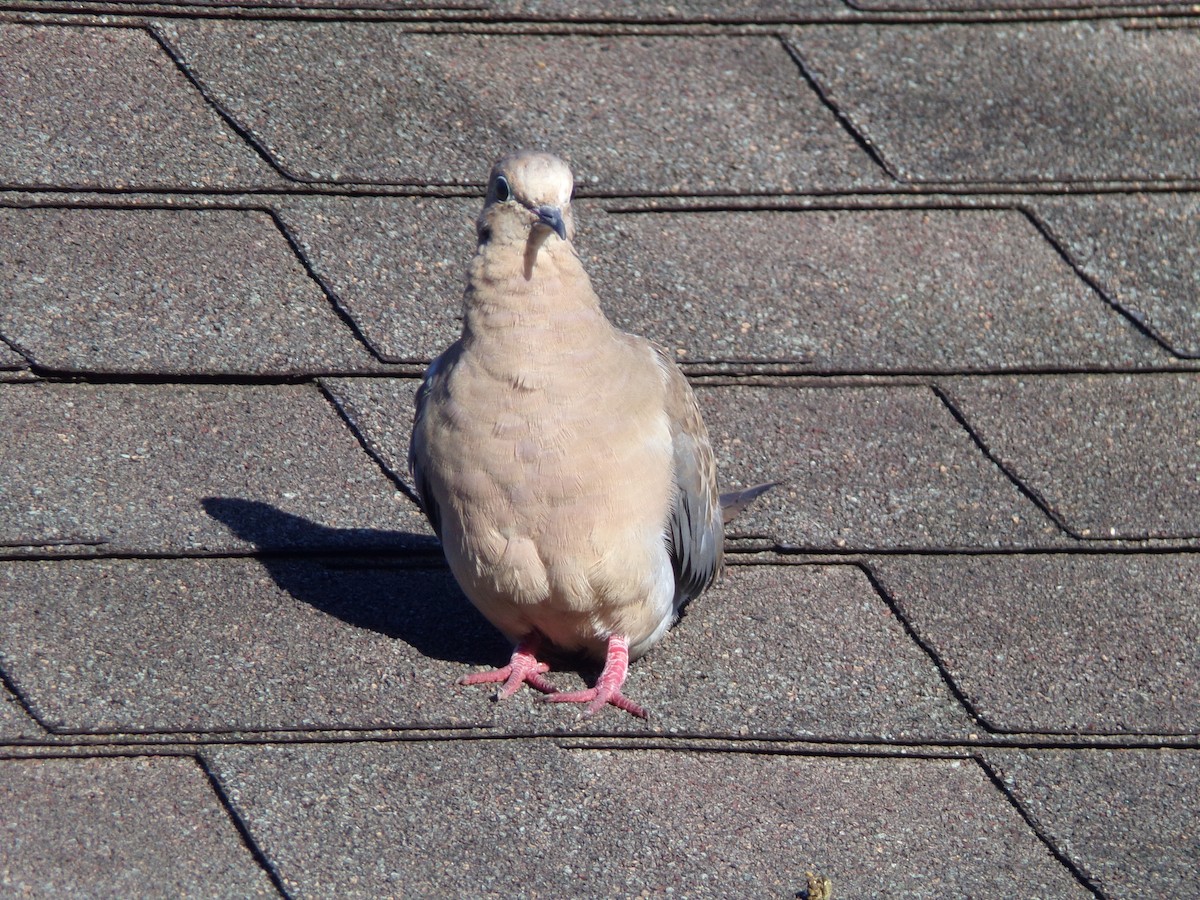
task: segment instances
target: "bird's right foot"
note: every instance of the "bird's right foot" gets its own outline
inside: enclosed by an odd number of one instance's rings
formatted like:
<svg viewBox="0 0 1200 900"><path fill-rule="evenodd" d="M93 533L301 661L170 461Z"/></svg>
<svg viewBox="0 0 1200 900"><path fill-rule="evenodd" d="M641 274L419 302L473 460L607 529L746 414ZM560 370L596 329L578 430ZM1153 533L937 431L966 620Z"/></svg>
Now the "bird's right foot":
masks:
<svg viewBox="0 0 1200 900"><path fill-rule="evenodd" d="M494 696L494 700L503 700L513 695L524 683L545 694L555 694L558 689L541 676L550 670L549 664L537 660L537 651L540 645L540 637L535 634L524 638L514 651L509 664L491 671L464 676L457 681L459 685L469 685L487 683L503 683Z"/></svg>

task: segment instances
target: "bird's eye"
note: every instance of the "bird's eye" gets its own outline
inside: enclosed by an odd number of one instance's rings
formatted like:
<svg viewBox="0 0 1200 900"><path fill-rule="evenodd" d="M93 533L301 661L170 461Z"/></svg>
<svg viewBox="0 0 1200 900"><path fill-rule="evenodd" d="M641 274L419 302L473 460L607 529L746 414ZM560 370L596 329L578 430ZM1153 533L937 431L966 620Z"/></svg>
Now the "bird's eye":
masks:
<svg viewBox="0 0 1200 900"><path fill-rule="evenodd" d="M498 202L504 202L510 199L512 195L508 181L504 176L498 175L495 180L495 195Z"/></svg>

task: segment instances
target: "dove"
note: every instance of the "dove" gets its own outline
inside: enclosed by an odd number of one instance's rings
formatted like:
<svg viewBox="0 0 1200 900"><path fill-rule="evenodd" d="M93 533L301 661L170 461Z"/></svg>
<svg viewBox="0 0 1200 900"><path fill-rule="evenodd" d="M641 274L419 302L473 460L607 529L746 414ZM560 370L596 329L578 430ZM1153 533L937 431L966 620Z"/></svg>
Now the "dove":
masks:
<svg viewBox="0 0 1200 900"><path fill-rule="evenodd" d="M682 372L664 350L647 340L621 331L608 322L574 246L573 175L565 162L545 152L520 152L497 161L490 174L484 207L477 221L478 249L469 267L461 336L431 363L417 393L408 465L421 506L442 544L450 570L470 602L516 646L508 666L463 677L459 684L500 684L496 699L508 698L526 683L550 701L584 703L589 716L610 704L645 719L646 711L622 693L629 665L662 638L687 603L711 585L723 564L723 520L771 485L725 496L718 496L715 458L696 399ZM551 667L541 658L550 648L589 656L604 663L594 688L560 693L545 676Z"/></svg>

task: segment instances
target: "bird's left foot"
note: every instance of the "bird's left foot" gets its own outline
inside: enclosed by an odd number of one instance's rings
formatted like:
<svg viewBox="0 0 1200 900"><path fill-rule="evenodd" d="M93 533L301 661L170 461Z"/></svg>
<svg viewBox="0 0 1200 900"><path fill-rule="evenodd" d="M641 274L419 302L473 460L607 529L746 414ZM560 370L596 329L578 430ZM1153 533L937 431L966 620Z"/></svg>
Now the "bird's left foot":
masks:
<svg viewBox="0 0 1200 900"><path fill-rule="evenodd" d="M643 719L647 718L647 712L640 706L625 696L618 690L605 690L598 686L594 688L579 691L550 694L543 698L547 702L576 702L589 704L583 715L591 716L609 704L629 712L635 716Z"/></svg>
<svg viewBox="0 0 1200 900"><path fill-rule="evenodd" d="M628 667L628 641L624 636L615 635L609 638L605 666L594 688L566 693L555 693L543 698L548 702L571 702L588 704L584 715L591 716L608 705L613 705L643 719L647 718L647 713L643 708L623 695L620 690L626 678Z"/></svg>

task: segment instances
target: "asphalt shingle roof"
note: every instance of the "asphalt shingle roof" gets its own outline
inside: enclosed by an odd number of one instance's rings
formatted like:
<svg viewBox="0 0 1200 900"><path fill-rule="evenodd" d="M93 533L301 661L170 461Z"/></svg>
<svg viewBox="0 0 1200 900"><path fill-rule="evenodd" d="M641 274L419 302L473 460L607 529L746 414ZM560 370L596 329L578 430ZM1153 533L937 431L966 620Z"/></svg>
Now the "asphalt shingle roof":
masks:
<svg viewBox="0 0 1200 900"><path fill-rule="evenodd" d="M1189 4L918 0L610 4L561 0L88 2L0 0L0 896L807 896L828 878L835 897L1193 897L1200 893L1200 506L1200 258L1197 253L1200 21ZM495 156L526 145L564 154L578 175L579 250L612 320L668 346L697 386L725 487L780 480L728 530L726 575L632 671L625 690L651 713L644 723L610 709L590 720L524 692L502 705L457 677L504 661L510 648L458 592L408 485L405 461L416 378L460 329L460 297L484 178ZM597 673L563 658L552 678L570 690Z"/></svg>

